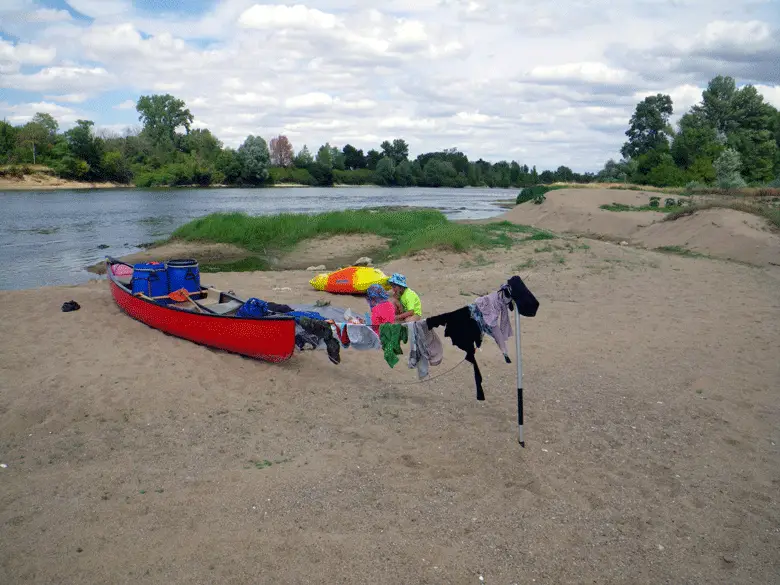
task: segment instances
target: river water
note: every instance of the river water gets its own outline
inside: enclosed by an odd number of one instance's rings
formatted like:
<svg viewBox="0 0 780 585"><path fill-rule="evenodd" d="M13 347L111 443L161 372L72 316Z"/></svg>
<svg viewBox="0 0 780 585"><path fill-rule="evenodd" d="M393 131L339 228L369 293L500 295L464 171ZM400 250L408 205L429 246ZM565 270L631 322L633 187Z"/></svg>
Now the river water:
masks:
<svg viewBox="0 0 780 585"><path fill-rule="evenodd" d="M188 189L141 190L137 189L26 191L0 192L0 290L23 289L52 285L77 284L98 277L86 271L86 267L102 260L108 255L118 257L141 250L140 245L168 237L179 225L213 212L244 212L255 215L289 212L306 213L380 206L415 206L439 209L452 220L485 218L500 214L504 210L496 204L501 200L514 199L517 190L486 189L375 188L348 188Z"/></svg>

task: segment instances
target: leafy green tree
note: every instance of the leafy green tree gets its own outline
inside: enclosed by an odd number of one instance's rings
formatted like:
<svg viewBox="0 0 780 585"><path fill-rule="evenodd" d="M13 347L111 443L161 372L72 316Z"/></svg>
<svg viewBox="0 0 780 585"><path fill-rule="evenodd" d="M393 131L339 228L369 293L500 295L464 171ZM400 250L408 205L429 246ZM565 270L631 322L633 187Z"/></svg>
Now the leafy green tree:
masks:
<svg viewBox="0 0 780 585"><path fill-rule="evenodd" d="M294 158L293 163L295 167L303 169L309 167L313 162L314 164L314 159L306 145L303 146L303 147Z"/></svg>
<svg viewBox="0 0 780 585"><path fill-rule="evenodd" d="M51 146L50 135L46 127L39 123L31 121L19 128L16 134L16 139L17 145L16 152L23 162L30 162L37 163L41 157L45 157L49 152Z"/></svg>
<svg viewBox="0 0 780 585"><path fill-rule="evenodd" d="M92 128L95 124L89 120L77 120L75 127L67 131L65 135L71 154L77 159L85 161L89 167L92 175L99 176L101 160L104 152L102 140L93 135Z"/></svg>
<svg viewBox="0 0 780 585"><path fill-rule="evenodd" d="M218 183L231 184L235 184L239 183L242 175L242 163L241 159L236 151L227 147L219 153L215 162L215 169L220 176L214 178Z"/></svg>
<svg viewBox="0 0 780 585"><path fill-rule="evenodd" d="M246 183L255 185L264 183L269 177L268 169L270 162L270 155L266 141L260 136L249 135L237 151L238 157L241 163L241 179Z"/></svg>
<svg viewBox="0 0 780 585"><path fill-rule="evenodd" d="M339 170L345 170L346 167L345 162L345 156L342 151L335 147L331 147L331 159L333 168Z"/></svg>
<svg viewBox="0 0 780 585"><path fill-rule="evenodd" d="M332 186L334 181L333 169L331 167L315 162L308 167L308 170L312 177L315 186Z"/></svg>
<svg viewBox="0 0 780 585"><path fill-rule="evenodd" d="M371 170L375 170L379 161L383 155L374 149L368 151L366 158L366 168Z"/></svg>
<svg viewBox="0 0 780 585"><path fill-rule="evenodd" d="M12 125L4 120L0 122L0 162L6 162L10 160L12 156L16 143L16 139L17 129Z"/></svg>
<svg viewBox="0 0 780 585"><path fill-rule="evenodd" d="M172 144L176 144L176 130L182 126L188 134L194 120L193 116L187 108L184 101L169 94L162 95L157 94L149 96L141 96L137 102L136 109L139 114L139 119L144 125L144 130L152 139L156 143L168 141Z"/></svg>
<svg viewBox="0 0 780 585"><path fill-rule="evenodd" d="M353 145L348 144L343 147L342 152L344 156L345 168L350 170L354 170L366 168L366 158L361 149L356 149Z"/></svg>
<svg viewBox="0 0 780 585"><path fill-rule="evenodd" d="M737 93L736 81L731 77L723 76L717 76L711 80L702 95L702 102L692 108L691 112L695 115L700 115L718 132L725 135L735 129L735 122L733 114L733 103Z"/></svg>
<svg viewBox="0 0 780 585"><path fill-rule="evenodd" d="M195 155L203 161L214 163L222 150L223 146L222 142L215 137L208 129L200 129L199 128L190 131L182 140L183 151Z"/></svg>
<svg viewBox="0 0 780 585"><path fill-rule="evenodd" d="M453 187L458 185L457 176L457 172L451 162L442 160L437 158L433 158L428 161L424 168L424 177L425 185L431 187Z"/></svg>
<svg viewBox="0 0 780 585"><path fill-rule="evenodd" d="M129 183L132 179L132 171L125 157L118 151L110 151L104 153L100 164L102 175L105 180L124 184Z"/></svg>
<svg viewBox="0 0 780 585"><path fill-rule="evenodd" d="M57 134L59 127L58 123L51 114L38 112L34 115L31 121L32 123L37 124L44 128L48 137L50 145L51 143L52 145Z"/></svg>
<svg viewBox="0 0 780 585"><path fill-rule="evenodd" d="M316 163L321 166L326 167L332 170L333 168L333 151L329 143L328 143L320 147L315 158Z"/></svg>
<svg viewBox="0 0 780 585"><path fill-rule="evenodd" d="M405 140L401 139L394 139L392 143L386 140L381 143L380 147L382 150L382 155L391 159L396 165L401 163L404 160L408 160L409 147Z"/></svg>
<svg viewBox="0 0 780 585"><path fill-rule="evenodd" d="M671 97L663 94L645 97L636 107L635 113L631 117L629 128L626 132L628 139L620 151L624 158L636 158L652 150L669 148L669 138L673 133L669 123L669 118L673 113L673 106Z"/></svg>
<svg viewBox="0 0 780 585"><path fill-rule="evenodd" d="M377 165L375 175L378 184L389 186L395 184L395 165L392 158L388 157L383 157Z"/></svg>
<svg viewBox="0 0 780 585"><path fill-rule="evenodd" d="M405 160L395 167L395 184L402 187L409 187L415 185L415 179L413 171L413 165L409 160Z"/></svg>
<svg viewBox="0 0 780 585"><path fill-rule="evenodd" d="M717 187L725 189L735 189L744 187L746 184L740 173L741 166L742 166L739 153L735 149L726 148L715 161L714 164L716 175Z"/></svg>

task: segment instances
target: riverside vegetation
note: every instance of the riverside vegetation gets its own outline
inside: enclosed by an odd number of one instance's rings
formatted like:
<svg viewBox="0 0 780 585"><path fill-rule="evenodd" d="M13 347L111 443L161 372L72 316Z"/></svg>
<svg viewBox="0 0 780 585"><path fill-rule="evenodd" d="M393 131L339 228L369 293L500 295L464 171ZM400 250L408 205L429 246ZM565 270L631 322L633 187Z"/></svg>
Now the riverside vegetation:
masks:
<svg viewBox="0 0 780 585"><path fill-rule="evenodd" d="M444 187L527 187L557 183L628 183L666 188L686 186L689 191L715 188L736 190L746 186L780 188L780 114L751 84L738 89L734 78L719 76L711 80L700 101L681 117L676 130L669 121L674 109L670 95L650 95L638 104L630 120L620 162L610 159L599 173L577 173L565 166L538 172L535 166L504 161L492 163L481 159L474 161L455 148L421 154L410 161L408 143L402 138L382 142L378 149L362 150L348 144L340 148L326 143L312 153L305 144L296 154L287 136L279 135L268 142L262 137L249 135L238 149L227 148L207 129L192 129L194 118L184 102L168 94L141 96L135 105L143 126L120 135L95 131L93 121L79 120L74 127L61 134L56 119L42 112L22 126L0 123L0 174L18 178L37 172L79 181L106 181L142 187L232 185L259 186L281 184L329 186L333 184Z"/></svg>

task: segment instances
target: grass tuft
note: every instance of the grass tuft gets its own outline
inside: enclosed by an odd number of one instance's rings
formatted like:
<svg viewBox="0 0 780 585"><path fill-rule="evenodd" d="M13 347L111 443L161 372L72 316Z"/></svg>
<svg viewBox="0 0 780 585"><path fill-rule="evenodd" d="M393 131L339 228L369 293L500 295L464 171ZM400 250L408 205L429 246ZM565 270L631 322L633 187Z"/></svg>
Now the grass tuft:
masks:
<svg viewBox="0 0 780 585"><path fill-rule="evenodd" d="M215 213L192 221L174 231L170 239L236 244L258 256L227 264L217 264L202 266L204 272L220 270L268 270L270 264L264 259L271 254L283 253L306 239L347 234L374 234L388 239L387 255L395 258L429 249L440 249L458 252L499 247L509 248L517 241L520 234L528 234L524 240L546 240L554 238L552 234L527 226L503 222L483 224L458 224L450 222L441 212L434 210L381 210L369 209L311 214L286 214L263 216L251 216L240 213Z"/></svg>
<svg viewBox="0 0 780 585"><path fill-rule="evenodd" d="M761 205L744 200L732 200L730 201L713 201L698 203L678 209L673 211L663 218L663 221L673 221L686 216L694 214L696 212L710 209L725 208L752 214L764 218L775 228L780 228L780 211L777 207Z"/></svg>

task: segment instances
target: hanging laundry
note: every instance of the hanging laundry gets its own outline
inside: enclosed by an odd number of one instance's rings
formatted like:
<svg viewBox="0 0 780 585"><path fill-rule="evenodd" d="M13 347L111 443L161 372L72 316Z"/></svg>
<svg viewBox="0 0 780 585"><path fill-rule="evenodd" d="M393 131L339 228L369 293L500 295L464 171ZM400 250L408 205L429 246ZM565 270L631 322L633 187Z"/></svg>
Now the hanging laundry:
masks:
<svg viewBox="0 0 780 585"><path fill-rule="evenodd" d="M466 352L466 358L473 366L475 379L477 400L484 400L485 398L482 386L482 376L475 358L475 347L481 347L482 337L482 332L479 325L471 316L471 312L467 306L453 312L442 314L426 320L427 328L432 329L441 326L445 326L444 335L452 340L453 345Z"/></svg>
<svg viewBox="0 0 780 585"><path fill-rule="evenodd" d="M340 343L334 336L330 325L325 321L304 316L295 319L304 331L312 335L325 342L328 356L331 361L335 364L340 364Z"/></svg>
<svg viewBox="0 0 780 585"><path fill-rule="evenodd" d="M510 295L515 304L520 315L527 317L535 317L539 306L539 302L526 286L519 276L513 276L507 283Z"/></svg>
<svg viewBox="0 0 780 585"><path fill-rule="evenodd" d="M477 298L475 302L476 307L483 318L484 322L487 326L489 334L493 337L503 354L507 363L511 363L508 354L506 342L512 335L508 305L511 299L507 298L502 291L499 291Z"/></svg>
<svg viewBox="0 0 780 585"><path fill-rule="evenodd" d="M408 365L410 369L416 368L418 371L418 377L421 379L428 375L429 365L436 366L440 364L443 358L443 348L440 340L435 331L429 330L425 321L416 321L406 325L409 327L409 336L410 352Z"/></svg>
<svg viewBox="0 0 780 585"><path fill-rule="evenodd" d="M408 342L408 328L404 325L383 323L380 327L380 331L379 335L385 359L392 369L397 364L399 360L398 356L403 354L400 344Z"/></svg>
<svg viewBox="0 0 780 585"><path fill-rule="evenodd" d="M351 348L359 350L381 349L381 344L379 336L373 330L370 326L359 324L347 324L346 327Z"/></svg>

